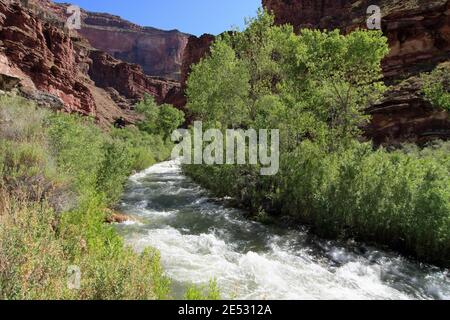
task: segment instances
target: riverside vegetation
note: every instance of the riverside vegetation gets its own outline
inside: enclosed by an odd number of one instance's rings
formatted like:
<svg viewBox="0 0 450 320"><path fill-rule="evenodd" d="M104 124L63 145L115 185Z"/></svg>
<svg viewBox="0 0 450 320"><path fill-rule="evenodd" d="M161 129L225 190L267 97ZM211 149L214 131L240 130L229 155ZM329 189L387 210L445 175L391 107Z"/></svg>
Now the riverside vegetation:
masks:
<svg viewBox="0 0 450 320"><path fill-rule="evenodd" d="M226 34L214 43L210 56L194 67L188 82L188 107L195 119L203 120L204 127L227 129L231 128L280 129L280 172L274 176L260 176L258 166L216 165L184 165L185 173L220 196L232 196L261 219L286 216L308 225L319 235L335 238L353 238L387 245L430 262L450 266L450 143L436 142L424 148L408 144L397 150L376 148L362 137L361 129L369 120L363 109L379 98L385 89L381 79L380 61L388 52L386 39L377 31L356 31L344 37L338 32L302 31L297 37L290 26L273 26L273 16L260 12L245 31ZM104 223L108 210L119 200L128 175L169 157L172 147L168 140L169 134L185 120L182 113L168 105L158 107L149 96L136 106L144 119L136 127L99 129L92 119L40 109L32 102L12 94L0 95L0 299L170 299L170 280L164 274L157 251L149 249L139 255L126 246L114 228ZM443 65L424 77L424 95L438 108L449 108L448 66ZM221 299L214 279L208 288L188 288L185 299ZM67 272L75 264L82 272L80 290L70 290L67 285Z"/></svg>
<svg viewBox="0 0 450 320"><path fill-rule="evenodd" d="M184 116L181 112L167 105L160 108L148 97L136 107L144 114L144 120L135 128L101 130L90 118L53 112L38 108L32 102L12 94L0 96L0 299L170 299L170 280L164 274L158 251L149 249L139 255L125 245L113 227L104 223L107 213L106 207L113 206L121 196L126 179L135 170L141 170L169 157L172 146L165 137L182 123ZM215 282L211 282L210 291L192 287L186 294L186 299L218 298L219 294ZM78 266L81 271L81 285L79 290L69 290L67 283L69 266Z"/></svg>
<svg viewBox="0 0 450 320"><path fill-rule="evenodd" d="M364 109L380 98L386 88L382 82L381 60L388 52L387 39L378 31L357 30L345 36L336 31L323 31L303 30L296 36L291 26L274 26L274 17L261 11L257 18L250 20L244 32L237 31L223 35L213 44L210 55L194 67L187 84L188 108L195 118L203 121L204 126L225 129L231 128L280 129L280 172L274 176L260 176L258 166L218 165L184 165L184 172L219 196L231 196L257 217L278 219L282 216L308 224L316 234L331 238L353 238L385 245L426 261L443 266L450 266L450 143L436 142L423 148L408 144L396 149L376 148L364 138L361 129L370 120ZM425 77L424 92L436 107L448 108L449 86L443 79L449 75L442 67Z"/></svg>

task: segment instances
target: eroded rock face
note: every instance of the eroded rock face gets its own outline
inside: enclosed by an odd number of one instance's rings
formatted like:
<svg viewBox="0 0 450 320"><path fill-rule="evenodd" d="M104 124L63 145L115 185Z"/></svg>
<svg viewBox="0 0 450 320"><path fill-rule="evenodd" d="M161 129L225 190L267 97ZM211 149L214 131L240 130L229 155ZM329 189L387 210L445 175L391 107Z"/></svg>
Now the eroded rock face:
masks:
<svg viewBox="0 0 450 320"><path fill-rule="evenodd" d="M147 76L139 66L120 61L101 51L94 49L85 38L75 31L64 29L65 15L65 8L46 0L12 1L0 0L0 73L3 79L20 79L20 89L25 96L36 100L39 104L48 105L53 108L93 116L101 123L114 123L118 118L132 124L138 117L131 109L132 105L146 94L153 95L159 103L166 102L166 94L173 100L180 92L180 85L175 82Z"/></svg>
<svg viewBox="0 0 450 320"><path fill-rule="evenodd" d="M108 53L117 59L132 63L139 64L147 75L163 77L170 79L179 80L183 54L189 35L180 32L176 30L170 31L164 31L153 28L139 26L124 20L116 16L106 14L83 12L82 17L83 23L80 32L85 38L87 38L92 46Z"/></svg>
<svg viewBox="0 0 450 320"><path fill-rule="evenodd" d="M450 124L448 112L443 111L435 108L427 101L426 101L421 93L422 82L419 76L413 76L394 85L390 89L386 94L382 101L368 109L368 113L372 116L372 121L366 130L366 134L377 144L396 144L402 142L415 142L424 143L430 140L437 139L450 139Z"/></svg>
<svg viewBox="0 0 450 320"><path fill-rule="evenodd" d="M184 86L188 78L192 66L198 63L204 57L210 52L210 47L215 38L213 35L205 34L200 37L193 36L189 37L187 45L184 51L182 67L181 68L181 82L183 86Z"/></svg>
<svg viewBox="0 0 450 320"><path fill-rule="evenodd" d="M180 91L180 84L177 82L148 76L144 74L142 67L137 65L123 62L114 58L105 52L96 50L90 51L90 57L92 60L92 64L89 70L89 75L98 87L115 91L115 95L121 96L129 100L130 104L134 104L143 98L145 94L153 95L158 103L165 103L168 92Z"/></svg>
<svg viewBox="0 0 450 320"><path fill-rule="evenodd" d="M39 19L29 11L14 3L0 1L0 38L2 42L1 53L6 60L4 64L9 66L10 70L19 70L18 77L24 79L24 85L28 85L28 89L32 89L29 79L38 90L42 90L59 97L63 101L69 111L75 110L84 114L95 115L95 105L91 94L85 85L85 79L80 75L81 71L78 67L86 58L86 52L75 46L69 34L65 33L56 26L50 23Z"/></svg>

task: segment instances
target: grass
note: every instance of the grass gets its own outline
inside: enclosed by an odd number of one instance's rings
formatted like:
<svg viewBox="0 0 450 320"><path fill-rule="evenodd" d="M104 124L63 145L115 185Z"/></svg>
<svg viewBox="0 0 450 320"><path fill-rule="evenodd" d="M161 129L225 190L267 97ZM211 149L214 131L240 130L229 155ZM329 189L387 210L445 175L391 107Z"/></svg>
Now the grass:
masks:
<svg viewBox="0 0 450 320"><path fill-rule="evenodd" d="M97 128L91 120L74 115L56 114L38 108L31 102L16 96L2 95L0 100L0 294L1 299L170 299L170 281L164 274L158 252L150 249L139 255L125 245L113 227L104 224L106 207L115 203L119 198L128 175L134 170L139 170L165 158L169 155L170 146L161 138L130 129L113 129L107 133ZM77 266L81 272L80 290L71 290L67 283L72 266Z"/></svg>

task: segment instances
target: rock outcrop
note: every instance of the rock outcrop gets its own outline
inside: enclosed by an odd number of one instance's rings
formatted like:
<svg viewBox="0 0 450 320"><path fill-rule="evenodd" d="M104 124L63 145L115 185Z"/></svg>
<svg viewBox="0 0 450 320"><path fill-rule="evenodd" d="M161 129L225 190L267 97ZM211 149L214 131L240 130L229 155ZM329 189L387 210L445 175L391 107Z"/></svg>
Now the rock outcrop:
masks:
<svg viewBox="0 0 450 320"><path fill-rule="evenodd" d="M181 82L184 87L191 70L192 65L197 63L204 57L209 53L211 44L215 39L214 35L205 34L200 37L193 36L189 37L187 45L184 51L183 59L181 69Z"/></svg>
<svg viewBox="0 0 450 320"><path fill-rule="evenodd" d="M45 91L59 97L65 104L70 112L75 110L81 113L95 115L95 104L92 96L85 84L86 80L83 76L83 66L87 61L88 51L84 49L82 44L75 44L78 39L74 41L69 33L65 32L52 23L40 19L30 11L15 3L0 1L0 27L1 53L3 57L3 64L11 70L16 70L17 77L23 79L23 86L28 90L36 89Z"/></svg>
<svg viewBox="0 0 450 320"><path fill-rule="evenodd" d="M21 92L26 96L35 100L39 103L57 109L63 109L67 112L74 112L95 117L101 123L112 123L119 118L132 123L139 117L130 109L132 105L146 94L153 95L159 103L166 102L166 94L172 99L181 93L179 84L175 82L147 76L140 66L120 61L103 52L93 48L85 38L75 31L64 29L64 23L66 19L64 7L47 0L14 1L0 0L0 74L3 84L10 87L14 79L19 82Z"/></svg>
<svg viewBox="0 0 450 320"><path fill-rule="evenodd" d="M148 27L142 27L122 19L120 17L101 13L93 13L84 11L82 14L82 28L80 32L90 43L94 47L108 53L117 59L127 62L140 65L147 75L162 77L175 80L180 80L180 72L184 50L187 43L189 35L180 32L176 30L168 31L164 31Z"/></svg>
<svg viewBox="0 0 450 320"><path fill-rule="evenodd" d="M366 129L366 134L377 144L394 144L406 141L420 143L435 139L446 139L450 138L450 128L449 113L435 108L427 101L426 101L421 93L422 82L419 76L413 76L391 87L385 95L381 102L369 108L368 112L372 117L371 123Z"/></svg>
<svg viewBox="0 0 450 320"><path fill-rule="evenodd" d="M103 51L95 50L91 50L89 56L92 61L88 74L98 87L106 89L111 92L115 91L115 96L119 95L121 98L125 98L129 100L132 105L143 98L145 94L149 94L155 97L156 101L160 104L166 102L166 97L170 91L180 92L180 84L177 82L154 77L147 76L143 71L141 66L124 62L116 59Z"/></svg>

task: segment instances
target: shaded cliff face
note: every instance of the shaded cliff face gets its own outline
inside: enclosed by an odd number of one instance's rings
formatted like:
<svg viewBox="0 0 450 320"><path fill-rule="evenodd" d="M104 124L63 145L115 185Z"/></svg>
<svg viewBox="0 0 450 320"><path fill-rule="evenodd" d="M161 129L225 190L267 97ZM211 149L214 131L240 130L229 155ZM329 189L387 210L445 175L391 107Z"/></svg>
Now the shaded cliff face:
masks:
<svg viewBox="0 0 450 320"><path fill-rule="evenodd" d="M131 110L131 106L147 94L153 95L158 102L174 101L181 91L178 83L148 76L144 72L141 67L118 60L105 53L93 48L85 38L74 31L70 31L64 28L65 17L64 8L47 0L30 0L27 6L9 1L0 0L0 89L9 89L17 85L25 96L34 99L40 104L69 112L74 112L95 117L101 123L111 123L121 117L127 122L134 122L139 117Z"/></svg>
<svg viewBox="0 0 450 320"><path fill-rule="evenodd" d="M139 64L147 75L153 76L157 76L176 80L180 80L180 70L182 62L184 50L188 41L189 35L176 31L164 31L148 27L144 28L124 20L119 17L107 14L84 12L82 14L82 28L80 32L90 43L94 47L108 53L117 59L132 63Z"/></svg>
<svg viewBox="0 0 450 320"><path fill-rule="evenodd" d="M156 102L164 104L169 93L180 92L180 85L178 82L152 77L145 75L141 67L137 65L123 62L114 58L105 52L97 50L91 50L89 56L93 60L88 72L89 75L98 87L103 88L110 92L116 102L124 102L124 97L128 100L130 104L134 104L143 98L145 94L149 94L155 97Z"/></svg>
<svg viewBox="0 0 450 320"><path fill-rule="evenodd" d="M189 37L187 45L184 51L183 59L181 69L181 83L184 88L191 70L191 67L199 62L204 57L209 54L211 45L215 39L214 35L205 34L200 37L193 36Z"/></svg>

